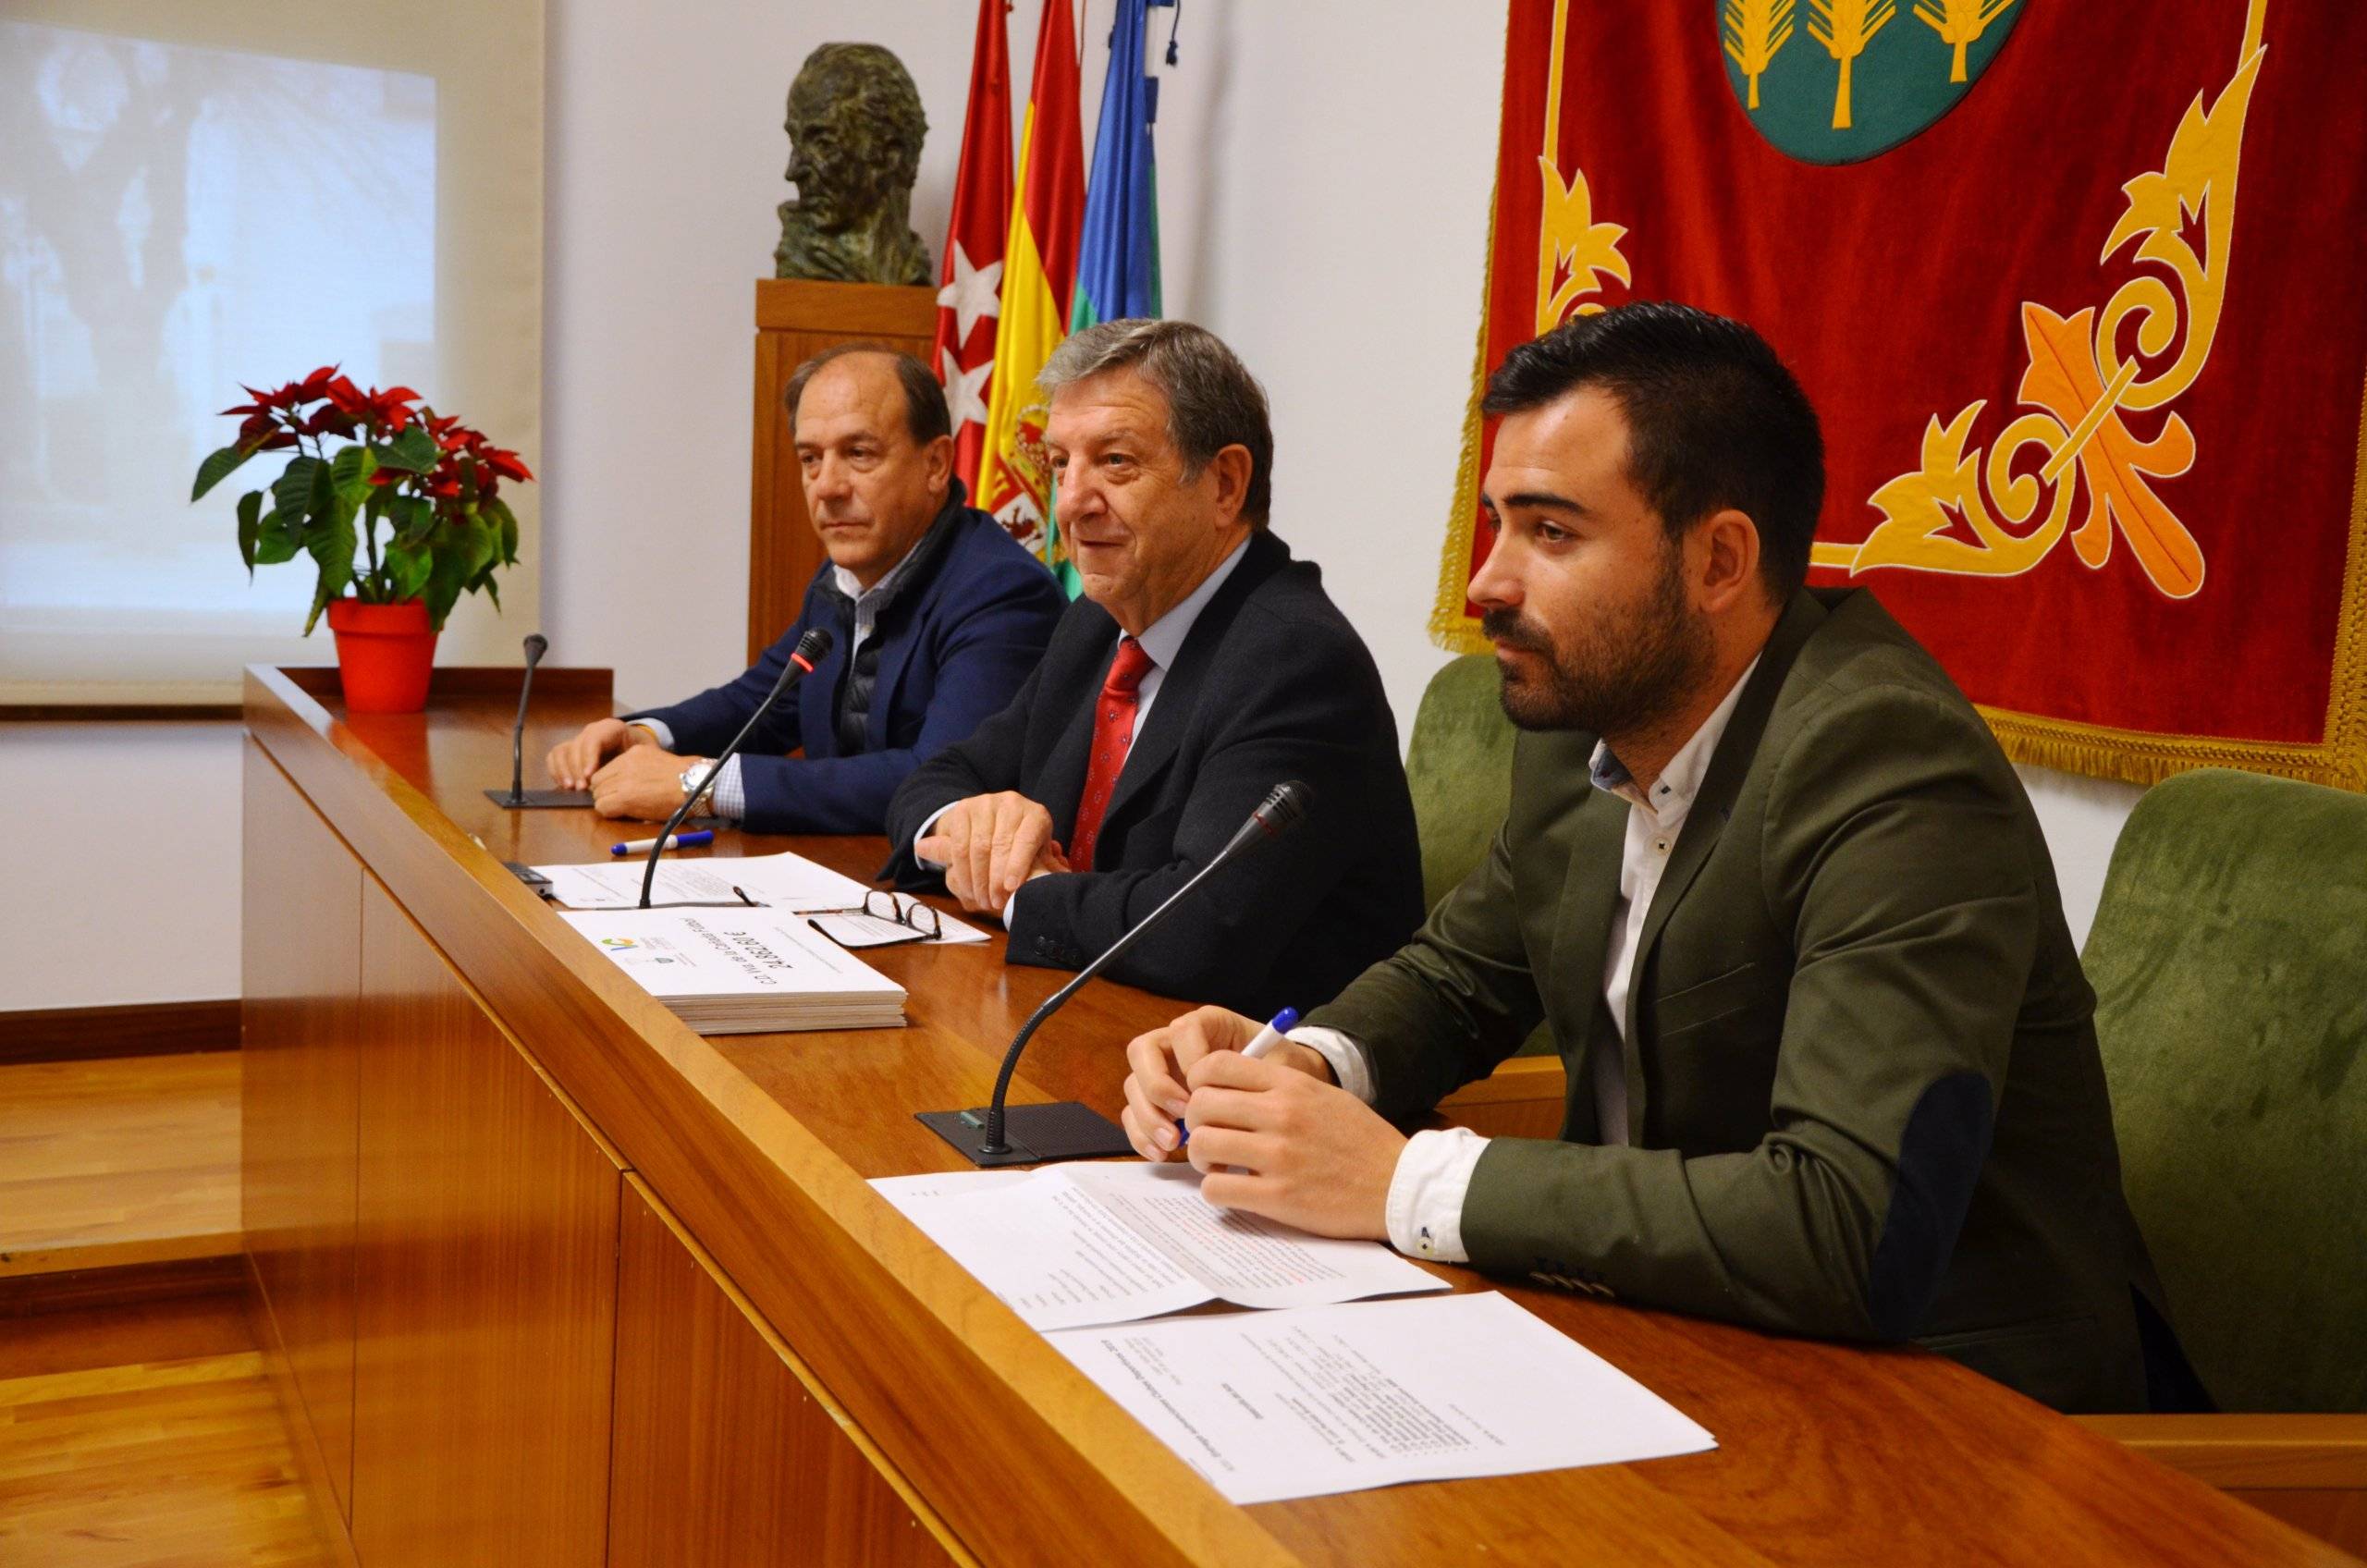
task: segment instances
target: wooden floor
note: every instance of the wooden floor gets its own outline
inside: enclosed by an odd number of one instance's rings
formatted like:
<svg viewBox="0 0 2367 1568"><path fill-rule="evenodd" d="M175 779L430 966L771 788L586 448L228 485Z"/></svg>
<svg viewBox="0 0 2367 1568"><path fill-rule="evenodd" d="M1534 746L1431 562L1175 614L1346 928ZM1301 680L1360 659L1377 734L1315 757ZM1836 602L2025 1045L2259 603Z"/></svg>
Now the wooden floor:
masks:
<svg viewBox="0 0 2367 1568"><path fill-rule="evenodd" d="M0 1278L163 1260L235 1255L239 1245L239 1052L228 1051L0 1066Z"/></svg>
<svg viewBox="0 0 2367 1568"><path fill-rule="evenodd" d="M289 1568L327 1565L282 1418L234 1292L217 1292L135 1304L19 1312L0 1308L0 1562L14 1568Z"/></svg>
<svg viewBox="0 0 2367 1568"><path fill-rule="evenodd" d="M282 1416L244 1317L239 1273L224 1265L173 1261L229 1257L239 1250L239 1060L236 1050L0 1066L0 1564L16 1568L271 1568L326 1563ZM144 1292L145 1300L108 1300L116 1292Z"/></svg>

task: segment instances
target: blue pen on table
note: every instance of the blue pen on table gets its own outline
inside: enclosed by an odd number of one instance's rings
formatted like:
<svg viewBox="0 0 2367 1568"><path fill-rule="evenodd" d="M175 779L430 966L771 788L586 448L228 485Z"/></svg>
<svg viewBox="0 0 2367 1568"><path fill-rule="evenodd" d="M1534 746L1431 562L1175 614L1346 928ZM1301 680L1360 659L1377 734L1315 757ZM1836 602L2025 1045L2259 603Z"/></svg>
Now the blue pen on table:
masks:
<svg viewBox="0 0 2367 1568"><path fill-rule="evenodd" d="M1287 1032L1297 1024L1301 1016L1297 1010L1286 1007L1275 1015L1242 1050L1245 1058L1255 1060L1264 1057L1283 1042ZM1187 1146L1190 1134L1189 1127L1179 1121L1178 1149Z"/></svg>
<svg viewBox="0 0 2367 1568"><path fill-rule="evenodd" d="M700 829L675 833L665 839L668 850L698 847L712 843L716 835L713 829ZM609 851L612 856L619 857L635 854L644 854L657 847L658 839L652 839L612 844Z"/></svg>

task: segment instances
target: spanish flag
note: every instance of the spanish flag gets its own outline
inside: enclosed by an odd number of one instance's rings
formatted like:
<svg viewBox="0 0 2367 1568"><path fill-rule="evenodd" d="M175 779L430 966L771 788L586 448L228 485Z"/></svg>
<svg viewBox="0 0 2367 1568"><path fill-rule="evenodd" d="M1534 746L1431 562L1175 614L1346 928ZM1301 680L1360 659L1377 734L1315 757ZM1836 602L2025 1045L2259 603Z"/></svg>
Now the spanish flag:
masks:
<svg viewBox="0 0 2367 1568"><path fill-rule="evenodd" d="M1019 177L1007 241L978 503L1043 559L1073 593L1074 577L1052 520L1050 472L1042 444L1046 405L1035 379L1065 334L1071 316L1085 202L1079 59L1069 0L1045 0L1022 143Z"/></svg>

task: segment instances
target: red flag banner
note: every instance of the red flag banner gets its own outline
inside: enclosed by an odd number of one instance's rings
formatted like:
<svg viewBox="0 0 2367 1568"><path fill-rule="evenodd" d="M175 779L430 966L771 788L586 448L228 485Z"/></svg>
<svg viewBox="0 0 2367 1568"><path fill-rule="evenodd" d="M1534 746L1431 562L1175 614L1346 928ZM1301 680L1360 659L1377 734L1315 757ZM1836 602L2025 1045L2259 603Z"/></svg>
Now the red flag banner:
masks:
<svg viewBox="0 0 2367 1568"><path fill-rule="evenodd" d="M1442 646L1484 648L1466 588L1485 547L1476 500L1491 435L1477 413L1479 385L1510 348L1576 313L1634 299L1674 298L1750 322L1803 381L1825 424L1829 484L1810 582L1869 586L1939 656L2017 760L2147 783L2192 766L2230 766L2367 790L2367 291L2356 276L2357 236L2367 228L2367 117L2352 80L2367 53L2367 6L2243 0L2141 8L2010 0L1512 0L1487 288L1458 487L1431 631Z"/></svg>
<svg viewBox="0 0 2367 1568"><path fill-rule="evenodd" d="M939 311L930 361L946 390L955 444L955 472L975 497L983 454L998 322L1006 232L1012 212L1013 181L1005 0L981 0L965 122L938 297Z"/></svg>

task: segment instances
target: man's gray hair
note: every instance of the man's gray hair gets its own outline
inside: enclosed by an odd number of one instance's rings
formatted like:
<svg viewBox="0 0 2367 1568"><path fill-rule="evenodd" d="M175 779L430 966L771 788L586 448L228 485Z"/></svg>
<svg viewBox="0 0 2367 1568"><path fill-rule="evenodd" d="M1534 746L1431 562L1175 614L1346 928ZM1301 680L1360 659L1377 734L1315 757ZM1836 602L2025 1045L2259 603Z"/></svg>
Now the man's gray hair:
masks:
<svg viewBox="0 0 2367 1568"><path fill-rule="evenodd" d="M1253 465L1241 515L1253 528L1263 529L1269 519L1272 437L1267 399L1260 386L1224 342L1196 325L1176 320L1130 318L1099 323L1071 335L1051 353L1036 381L1047 395L1109 370L1130 369L1159 391L1169 403L1169 435L1184 460L1185 479L1195 478L1223 447L1238 444L1248 451Z"/></svg>

